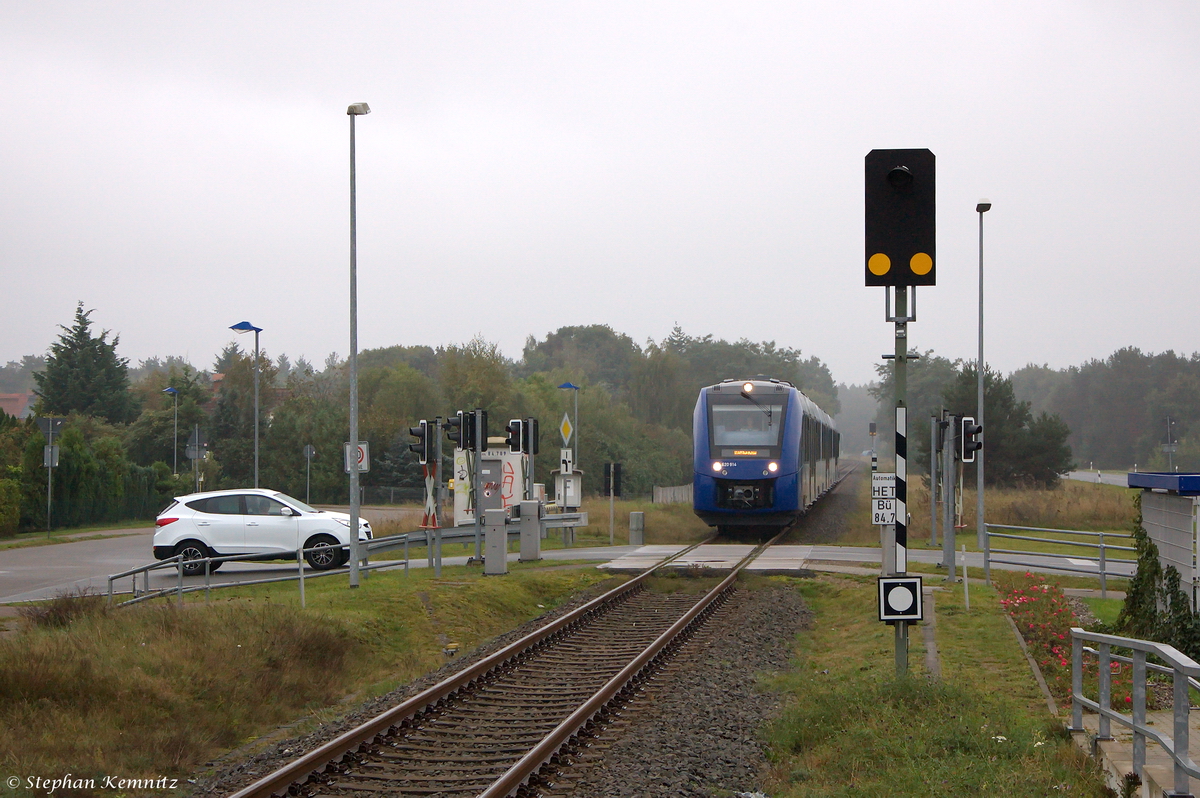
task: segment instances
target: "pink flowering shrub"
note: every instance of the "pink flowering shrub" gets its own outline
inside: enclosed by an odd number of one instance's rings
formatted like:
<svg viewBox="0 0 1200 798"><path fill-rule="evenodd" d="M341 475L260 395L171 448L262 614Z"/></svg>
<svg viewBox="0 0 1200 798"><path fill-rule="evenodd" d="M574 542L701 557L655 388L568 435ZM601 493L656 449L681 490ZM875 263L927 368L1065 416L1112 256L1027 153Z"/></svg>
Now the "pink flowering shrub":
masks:
<svg viewBox="0 0 1200 798"><path fill-rule="evenodd" d="M1071 693L1071 663L1072 645L1070 629L1078 623L1064 594L1058 584L1048 583L1044 576L1027 573L1021 574L1005 574L996 581L1002 607L1008 612L1025 640L1031 654L1037 662L1052 693L1058 702L1069 702ZM1128 703L1131 689L1131 681L1127 666L1114 662L1112 666L1112 705L1117 708ZM1084 655L1085 693L1096 698L1096 657Z"/></svg>

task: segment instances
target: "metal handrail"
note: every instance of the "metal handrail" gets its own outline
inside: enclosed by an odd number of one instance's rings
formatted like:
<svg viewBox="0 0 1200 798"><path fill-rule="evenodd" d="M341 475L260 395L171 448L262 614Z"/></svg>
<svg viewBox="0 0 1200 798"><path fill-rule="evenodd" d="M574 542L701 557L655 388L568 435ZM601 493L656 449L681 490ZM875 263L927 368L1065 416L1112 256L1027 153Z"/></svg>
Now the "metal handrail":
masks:
<svg viewBox="0 0 1200 798"><path fill-rule="evenodd" d="M1087 536L1102 537L1126 537L1132 539L1132 535L1127 533L1113 532L1093 532L1089 531L1046 528L1025 527L1021 526L996 524L986 524L987 528L1000 529L1009 529L1027 531L1056 533Z"/></svg>
<svg viewBox="0 0 1200 798"><path fill-rule="evenodd" d="M1107 576L1126 578L1127 574L1108 571L1109 564L1136 565L1136 560L1118 559L1109 558L1107 554L1110 550L1135 552L1137 548L1105 543L1106 538L1117 538L1132 539L1131 534L1116 532L1098 532L1029 527L995 524L985 524L983 547L985 580L990 584L990 572L992 563L1030 566L1027 561L997 558L992 553L1042 557L1050 559L1067 560L1072 559L1074 555L1050 552L1004 549L992 549L991 538L998 538L1096 549L1097 571L1070 567L1065 565L1043 564L1041 568L1061 572L1094 575L1099 577L1102 598L1107 598ZM1083 536L1097 539L1096 543L1080 541L1053 539L1024 535L1017 535L992 531L998 529Z"/></svg>
<svg viewBox="0 0 1200 798"><path fill-rule="evenodd" d="M1145 782L1146 739L1153 740L1171 756L1173 763L1174 793L1180 795L1189 794L1189 776L1200 778L1200 767L1189 757L1189 687L1196 685L1196 678L1200 676L1200 665L1170 645L1086 631L1075 626L1071 629L1072 643L1072 718L1070 731L1083 733L1083 712L1085 708L1099 715L1097 740L1111 739L1111 722L1115 721L1133 731L1133 770ZM1146 719L1147 668L1157 671L1171 672L1173 676L1173 735L1169 737L1149 726ZM1111 708L1111 663L1114 659L1133 664L1132 714L1128 716ZM1098 643L1098 701L1085 698L1083 691L1083 666L1084 642ZM1113 646L1132 649L1133 658L1114 656L1110 651ZM1147 662L1147 655L1154 655L1169 666L1165 668Z"/></svg>
<svg viewBox="0 0 1200 798"><path fill-rule="evenodd" d="M1041 542L1059 545L1094 548L1099 544L1089 543L1091 542L1062 540L1047 538L1042 538L1008 534L1002 533L990 533L992 537ZM1106 549L1112 549L1128 551L1137 551L1136 547L1122 546L1110 544L1105 544Z"/></svg>
<svg viewBox="0 0 1200 798"><path fill-rule="evenodd" d="M116 605L123 606L139 603L168 594L175 594L181 602L184 594L203 590L207 593L214 587L234 587L300 580L303 603L303 580L342 573L346 570L341 568L304 575L302 561L298 563L296 575L237 581L213 585L210 581L211 565L229 562L258 562L270 559L286 559L268 554L253 553L211 557L188 561L192 563L203 563L205 567L205 581L203 585L187 586L183 584L182 559L180 555L108 576L107 602L112 605L114 594L113 581L130 576L134 576L133 598ZM434 543L429 529L420 530L369 540L365 545L364 562L374 553L381 553L403 548L405 553L403 562L406 574L409 567L408 549L410 544L430 546ZM149 571L168 568L175 567L180 575L174 589L150 590ZM474 539L474 527L450 527L438 530L438 547L442 542ZM561 522L545 525L549 527L587 525L587 512L549 516ZM333 548L348 551L348 543L333 547L316 547L298 550L296 556L298 561L306 554L319 549ZM393 561L371 565L359 565L362 570L397 567ZM145 572L145 591L138 595L136 575ZM519 526L512 524L507 530L509 538L520 538ZM432 560L432 550L427 557Z"/></svg>
<svg viewBox="0 0 1200 798"><path fill-rule="evenodd" d="M1146 662L1146 668L1157 673L1170 674L1174 673L1173 669L1150 662ZM1132 665L1134 661L1133 658L1110 653L1110 660ZM1200 680L1194 677L1188 676L1189 686L1193 689L1200 691ZM1083 650L1085 654L1089 654L1099 657L1100 651L1084 645Z"/></svg>

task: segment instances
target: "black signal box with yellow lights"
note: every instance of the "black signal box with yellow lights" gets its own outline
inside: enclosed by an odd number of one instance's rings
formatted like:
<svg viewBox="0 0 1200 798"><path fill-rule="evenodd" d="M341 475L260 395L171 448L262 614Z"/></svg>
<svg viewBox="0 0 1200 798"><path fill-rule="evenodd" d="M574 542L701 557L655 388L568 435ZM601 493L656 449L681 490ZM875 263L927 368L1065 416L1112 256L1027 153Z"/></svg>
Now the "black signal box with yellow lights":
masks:
<svg viewBox="0 0 1200 798"><path fill-rule="evenodd" d="M936 285L936 239L935 155L928 149L897 149L893 150L872 150L865 158L865 274L867 286L883 286Z"/></svg>

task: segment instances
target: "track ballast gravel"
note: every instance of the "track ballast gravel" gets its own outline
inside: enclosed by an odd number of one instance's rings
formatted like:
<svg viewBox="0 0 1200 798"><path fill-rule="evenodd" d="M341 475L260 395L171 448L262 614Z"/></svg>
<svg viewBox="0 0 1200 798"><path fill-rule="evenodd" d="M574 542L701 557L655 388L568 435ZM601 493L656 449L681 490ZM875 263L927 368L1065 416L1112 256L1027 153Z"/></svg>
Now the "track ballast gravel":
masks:
<svg viewBox="0 0 1200 798"><path fill-rule="evenodd" d="M759 585L756 589L739 588L639 696L622 710L620 718L577 754L577 762L546 795L567 798L665 798L669 796L721 796L758 790L766 763L762 731L781 706L779 694L759 688L759 677L788 668L795 635L810 624L811 615L798 591L788 585Z"/></svg>

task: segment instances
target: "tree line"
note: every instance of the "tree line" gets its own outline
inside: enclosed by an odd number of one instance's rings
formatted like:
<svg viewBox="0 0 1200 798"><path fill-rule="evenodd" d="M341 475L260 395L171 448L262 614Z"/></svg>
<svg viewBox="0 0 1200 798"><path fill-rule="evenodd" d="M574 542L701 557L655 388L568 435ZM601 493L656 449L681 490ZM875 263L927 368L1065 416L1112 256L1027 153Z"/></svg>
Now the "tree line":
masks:
<svg viewBox="0 0 1200 798"><path fill-rule="evenodd" d="M1090 360L1082 365L1058 370L1032 364L1011 374L1014 390L1028 399L1032 408L1059 415L1071 429L1068 441L1080 464L1109 469L1167 470L1169 466L1188 471L1200 471L1200 352L1187 357L1169 351L1153 355L1131 347L1119 349L1107 358ZM1162 446L1173 442L1178 448L1169 458Z"/></svg>
<svg viewBox="0 0 1200 798"><path fill-rule="evenodd" d="M984 366L984 414L985 482L989 485L1008 486L1055 487L1062 474L1074 467L1067 423L1057 414L1044 411L1034 413L1031 401L1018 399L1013 378L1000 375ZM907 365L907 387L909 466L915 473L928 474L931 453L931 418L940 418L943 410L956 414L974 416L977 405L978 372L972 362L948 359L927 351ZM878 403L875 417L880 452L892 455L895 431L894 414L894 377L892 364L877 365L879 380L868 389ZM964 464L964 479L973 485L975 465Z"/></svg>
<svg viewBox="0 0 1200 798"><path fill-rule="evenodd" d="M762 374L791 381L832 414L838 411L837 390L828 368L817 358L771 342L729 341L689 335L677 327L663 340L642 345L604 325L563 327L541 339L529 336L519 361L506 358L494 343L479 339L442 346L395 346L363 351L359 356L360 437L371 445L372 467L362 478L363 486L421 489L424 478L409 445L408 429L419 421L479 407L489 411L489 434L501 437L508 418L536 417L540 420L542 453L535 463L537 481L551 485L560 441L557 429L564 412L574 416L574 392L557 387L568 381L578 386L580 457L585 492L597 492L605 462L622 462L624 490L634 495L647 495L653 485L682 484L691 480L691 416L699 388L722 380ZM193 491L194 474L183 450L196 427L209 444L206 458L197 463L204 490L253 485L254 356L230 343L206 372L178 358L153 358L134 369L116 352L120 337L92 330L91 313L80 302L71 327L66 326L43 360L33 355L11 365L34 378L37 415L65 417L52 513L56 527L152 516L174 496ZM348 375L346 362L332 354L321 366L260 351L260 485L303 497L308 486L314 503L345 503L347 483L341 450L348 437ZM46 474L40 463L44 438L34 422L0 418L0 531L45 525ZM309 444L317 451L307 480L304 448ZM180 474L172 473L177 452Z"/></svg>

